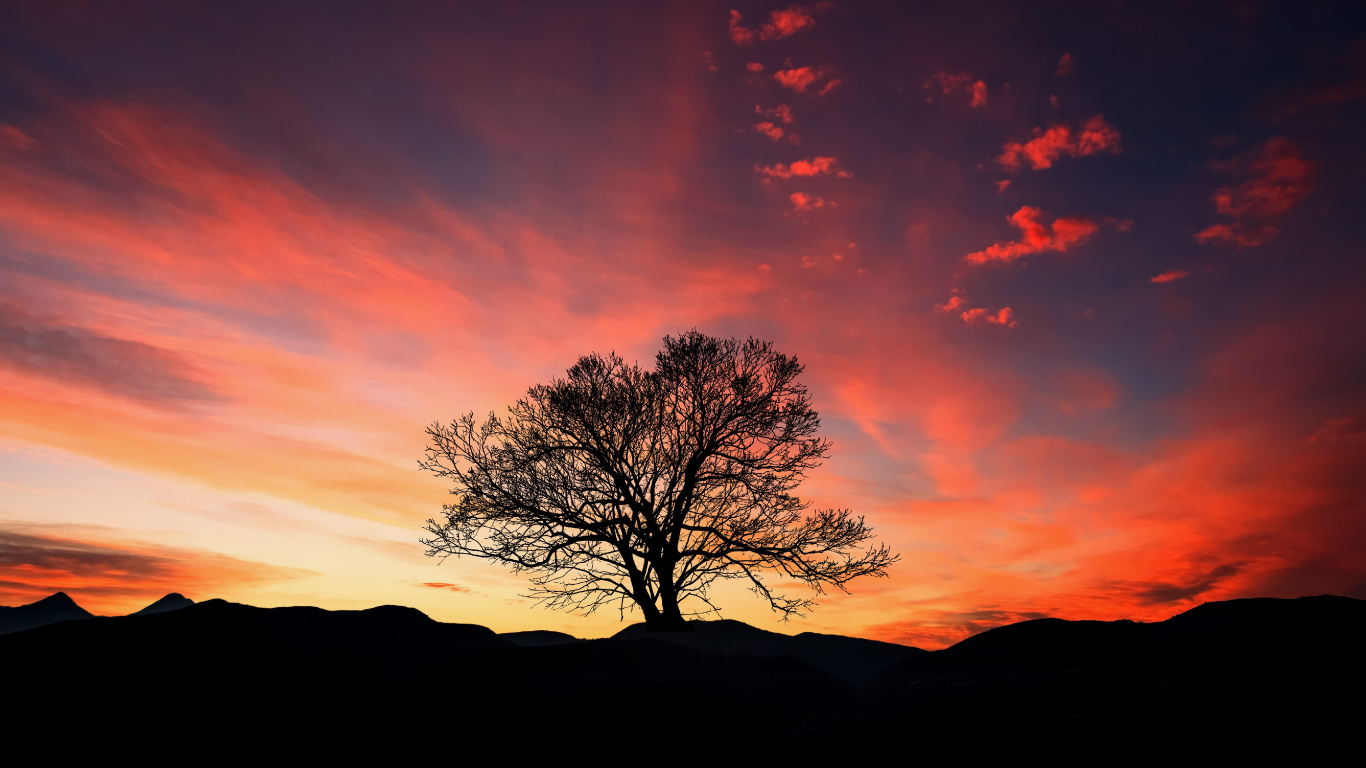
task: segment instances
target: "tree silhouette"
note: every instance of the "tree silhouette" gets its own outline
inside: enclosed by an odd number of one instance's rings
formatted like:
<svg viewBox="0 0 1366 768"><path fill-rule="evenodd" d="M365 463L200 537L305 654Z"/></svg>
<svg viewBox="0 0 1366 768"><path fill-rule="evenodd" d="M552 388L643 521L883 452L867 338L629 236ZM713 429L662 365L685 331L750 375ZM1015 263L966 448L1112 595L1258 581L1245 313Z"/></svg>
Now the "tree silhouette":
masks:
<svg viewBox="0 0 1366 768"><path fill-rule="evenodd" d="M829 441L816 436L820 421L798 376L804 368L795 359L776 352L770 342L714 338L694 331L666 339L652 372L612 354L582 356L564 378L533 387L501 417L493 413L480 424L470 413L446 425L433 423L421 468L454 482L455 503L443 506L444 522L426 521L428 556L464 555L497 561L531 574L532 596L551 607L591 612L605 604L640 608L650 629L687 630L683 604L691 599L714 611L707 589L716 579L742 579L786 619L815 605L811 597L789 597L775 592L763 578L772 571L821 593L863 575L885 576L885 568L899 558L883 544L862 548L872 530L847 509L813 510L791 492L831 449Z"/></svg>

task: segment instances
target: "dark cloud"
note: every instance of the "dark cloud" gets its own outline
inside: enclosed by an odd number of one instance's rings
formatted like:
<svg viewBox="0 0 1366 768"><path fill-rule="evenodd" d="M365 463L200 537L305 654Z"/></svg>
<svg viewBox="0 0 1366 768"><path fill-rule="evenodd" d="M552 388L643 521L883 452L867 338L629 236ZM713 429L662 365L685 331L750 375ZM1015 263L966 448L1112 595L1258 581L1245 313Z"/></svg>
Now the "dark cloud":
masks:
<svg viewBox="0 0 1366 768"><path fill-rule="evenodd" d="M1150 605L1172 603L1190 600L1213 589L1225 580L1239 573L1244 565L1240 563L1229 563L1214 568L1201 578L1187 584L1163 583L1150 583L1137 590L1134 594L1144 605Z"/></svg>
<svg viewBox="0 0 1366 768"><path fill-rule="evenodd" d="M141 401L166 405L216 401L224 399L209 386L191 377L188 365L177 354L140 342L109 337L87 328L53 325L29 314L13 303L0 303L0 361L7 365L54 380L91 386L113 394Z"/></svg>
<svg viewBox="0 0 1366 768"><path fill-rule="evenodd" d="M312 572L239 559L212 552L178 549L140 543L92 541L34 532L19 526L0 526L0 604L22 605L63 590L87 608L97 611L126 612L174 590L198 599L216 596L217 591L300 577Z"/></svg>

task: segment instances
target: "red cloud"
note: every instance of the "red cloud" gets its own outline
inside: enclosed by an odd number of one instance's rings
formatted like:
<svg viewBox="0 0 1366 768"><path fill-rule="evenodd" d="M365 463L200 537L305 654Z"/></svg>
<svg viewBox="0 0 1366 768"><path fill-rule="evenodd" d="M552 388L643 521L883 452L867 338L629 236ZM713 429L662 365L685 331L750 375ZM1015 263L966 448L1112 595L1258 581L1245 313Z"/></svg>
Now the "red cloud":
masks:
<svg viewBox="0 0 1366 768"><path fill-rule="evenodd" d="M954 294L943 303L934 306L935 312L947 313L951 312L967 304L967 298L959 293L956 288Z"/></svg>
<svg viewBox="0 0 1366 768"><path fill-rule="evenodd" d="M728 26L729 36L734 43L742 46L751 44L755 37L753 31L742 26L741 27L742 15L738 10L731 10Z"/></svg>
<svg viewBox="0 0 1366 768"><path fill-rule="evenodd" d="M969 106L973 108L985 106L987 102L987 86L983 80L974 80L973 76L966 72L961 72L954 74L944 71L940 71L930 76L922 87L929 92L926 98L927 103L931 101L935 89L939 89L945 96L958 92L967 92L969 96Z"/></svg>
<svg viewBox="0 0 1366 768"><path fill-rule="evenodd" d="M784 86L799 92L803 92L820 78L820 74L811 67L803 67L779 71L774 74L774 79L779 81Z"/></svg>
<svg viewBox="0 0 1366 768"><path fill-rule="evenodd" d="M1232 218L1231 222L1214 224L1194 236L1202 244L1216 243L1250 247L1265 244L1275 237L1278 229L1266 221L1284 214L1310 191L1308 180L1312 164L1302 159L1297 148L1284 137L1274 137L1263 144L1258 157L1247 166L1254 177L1234 187L1221 187L1212 197L1218 214ZM1237 168L1239 164L1235 163L1230 167Z"/></svg>
<svg viewBox="0 0 1366 768"><path fill-rule="evenodd" d="M1162 273L1154 277L1150 278L1150 282L1158 284L1172 282L1183 278L1189 275L1188 270L1174 269Z"/></svg>
<svg viewBox="0 0 1366 768"><path fill-rule="evenodd" d="M1056 74L1060 76L1064 76L1072 74L1074 67L1074 61L1070 54L1065 52L1059 60L1056 70Z"/></svg>
<svg viewBox="0 0 1366 768"><path fill-rule="evenodd" d="M800 192L791 194L790 199L796 211L808 211L822 208L828 205L833 207L834 203L829 202L820 197Z"/></svg>
<svg viewBox="0 0 1366 768"><path fill-rule="evenodd" d="M746 65L746 70L752 73L757 73L762 71L764 67L761 63L757 62L748 62Z"/></svg>
<svg viewBox="0 0 1366 768"><path fill-rule="evenodd" d="M1012 308L1004 307L993 315L986 308L975 308L962 312L960 316L967 325L974 325L983 322L1010 327L1015 327L1019 324L1014 318Z"/></svg>
<svg viewBox="0 0 1366 768"><path fill-rule="evenodd" d="M1049 215L1037 207L1023 206L1007 220L1024 234L1019 241L994 244L983 251L971 253L963 257L968 263L981 264L991 261L1011 262L1025 255L1048 251L1064 252L1073 246L1084 242L1099 229L1098 224L1086 217L1058 218L1050 224L1045 221Z"/></svg>
<svg viewBox="0 0 1366 768"><path fill-rule="evenodd" d="M1050 168L1055 160L1062 156L1079 157L1106 152L1117 154L1121 152L1119 131L1105 121L1102 115L1097 115L1084 122L1077 131L1064 124L1055 125L1045 130L1035 127L1034 138L1025 143L1007 142L997 162L1012 172L1017 171L1026 161L1035 170Z"/></svg>
<svg viewBox="0 0 1366 768"><path fill-rule="evenodd" d="M771 122L761 122L753 125L754 130L763 134L774 141L780 140L784 134L784 129Z"/></svg>
<svg viewBox="0 0 1366 768"><path fill-rule="evenodd" d="M812 177L832 174L840 178L851 178L853 174L838 167L838 160L833 157L817 157L810 160L798 160L789 165L780 163L775 165L758 168L759 172L768 177L786 179L794 177Z"/></svg>
<svg viewBox="0 0 1366 768"><path fill-rule="evenodd" d="M826 95L842 85L843 81L837 78L835 79L830 79L817 93L818 96L822 96Z"/></svg>
<svg viewBox="0 0 1366 768"><path fill-rule="evenodd" d="M765 109L760 106L756 105L755 110L755 114L770 116L785 124L791 124L794 120L790 107L785 104L780 104L770 109Z"/></svg>
<svg viewBox="0 0 1366 768"><path fill-rule="evenodd" d="M816 22L813 11L826 11L834 6L829 2L819 2L811 5L793 5L783 9L770 12L768 20L756 30L746 28L741 25L743 18L739 11L735 10L730 11L729 30L730 39L738 45L749 45L757 38L766 41L783 39L815 26Z"/></svg>

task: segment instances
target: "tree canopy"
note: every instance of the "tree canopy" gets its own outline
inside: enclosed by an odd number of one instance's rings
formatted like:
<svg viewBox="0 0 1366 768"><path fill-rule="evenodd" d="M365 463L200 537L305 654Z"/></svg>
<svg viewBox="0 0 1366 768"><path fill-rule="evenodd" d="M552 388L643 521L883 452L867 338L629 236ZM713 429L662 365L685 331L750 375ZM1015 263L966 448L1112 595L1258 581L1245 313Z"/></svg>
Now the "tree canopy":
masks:
<svg viewBox="0 0 1366 768"><path fill-rule="evenodd" d="M715 610L707 588L718 579L742 579L784 617L800 615L814 604L814 595L787 596L764 580L774 574L822 593L864 575L882 576L897 558L884 544L866 546L872 529L847 509L813 510L792 491L829 454L830 442L818 436L819 419L799 378L804 366L763 341L714 338L694 331L666 339L651 371L613 354L584 356L560 379L532 387L503 414L476 421L472 412L447 424L433 423L421 467L453 482L454 503L443 506L444 521L427 520L423 541L431 556L461 555L492 560L529 574L533 597L550 606L591 612L604 605L639 608L651 629L686 629L686 616Z"/></svg>

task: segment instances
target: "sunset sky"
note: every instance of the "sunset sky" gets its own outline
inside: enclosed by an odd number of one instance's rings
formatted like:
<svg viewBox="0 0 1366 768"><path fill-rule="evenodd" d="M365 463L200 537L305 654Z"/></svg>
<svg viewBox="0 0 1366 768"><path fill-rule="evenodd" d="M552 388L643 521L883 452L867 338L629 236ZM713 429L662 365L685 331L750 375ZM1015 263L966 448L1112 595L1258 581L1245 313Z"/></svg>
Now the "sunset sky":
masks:
<svg viewBox="0 0 1366 768"><path fill-rule="evenodd" d="M650 363L667 333L758 336L800 360L833 455L802 487L816 506L852 507L903 557L886 579L861 579L786 626L745 589L722 590L723 615L782 632L826 631L938 648L987 627L1033 617L1158 620L1208 600L1331 593L1366 598L1366 29L1361 4L937 3L15 3L0 7L0 605L22 605L62 589L94 613L128 613L171 591L261 605L414 606L441 620L602 637L623 626L615 610L584 617L531 606L522 579L491 563L425 558L419 529L448 499L445 484L417 470L428 423L501 408L594 350Z"/></svg>

